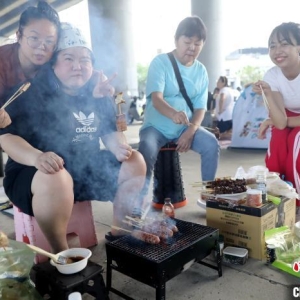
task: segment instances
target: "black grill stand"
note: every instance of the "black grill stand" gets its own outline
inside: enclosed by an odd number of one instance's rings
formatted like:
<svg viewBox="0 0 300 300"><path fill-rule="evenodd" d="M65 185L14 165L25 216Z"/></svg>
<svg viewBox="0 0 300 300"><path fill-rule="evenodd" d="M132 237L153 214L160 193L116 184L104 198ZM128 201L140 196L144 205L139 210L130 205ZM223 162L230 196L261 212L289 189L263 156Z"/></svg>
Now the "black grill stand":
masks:
<svg viewBox="0 0 300 300"><path fill-rule="evenodd" d="M106 282L107 290L112 292L127 300L134 300L134 299L126 295L112 286L112 270L117 271L138 281L155 288L156 292L156 300L166 300L166 282L178 275L183 271L185 265L194 260L194 261L207 267L209 267L218 271L218 276L222 277L222 264L219 243L219 231L215 229L206 226L202 226L207 228L211 231L208 235L175 253L171 255L164 257L161 262L153 261L142 256L143 250L147 251L147 246L139 248L129 240L132 238L128 236L118 239L118 242L110 242L106 243L107 264L107 277ZM216 265L204 262L202 260L209 255L212 251L216 251ZM120 247L118 243L123 243L128 245L127 250ZM138 248L137 252L142 254L137 254L133 251Z"/></svg>
<svg viewBox="0 0 300 300"><path fill-rule="evenodd" d="M182 177L180 159L179 153L176 150L176 144L168 143L160 149L157 158L154 168L153 187L153 208L161 209L164 204L164 198L171 198L171 202L175 208L183 207L187 202L184 190L184 187Z"/></svg>
<svg viewBox="0 0 300 300"><path fill-rule="evenodd" d="M108 300L109 298L102 275L103 271L103 267L99 265L89 261L87 267L83 270L81 272L69 275L65 275L58 272L54 266L47 262L35 265L32 269L30 275L31 279L35 284L36 289L43 298L47 295L50 296L49 300L68 300L68 296L73 292L78 292L82 294L88 294L92 296L97 300Z"/></svg>

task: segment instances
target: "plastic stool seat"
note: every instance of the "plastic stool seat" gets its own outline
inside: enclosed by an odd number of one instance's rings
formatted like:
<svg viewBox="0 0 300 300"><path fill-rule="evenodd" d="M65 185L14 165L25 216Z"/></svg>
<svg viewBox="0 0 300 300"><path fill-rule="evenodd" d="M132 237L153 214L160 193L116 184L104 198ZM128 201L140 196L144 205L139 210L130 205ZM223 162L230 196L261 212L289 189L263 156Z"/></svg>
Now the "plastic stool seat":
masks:
<svg viewBox="0 0 300 300"><path fill-rule="evenodd" d="M160 209L163 207L165 198L171 198L171 203L173 204L174 208L178 208L187 205L187 200L185 195L183 182L182 177L180 159L179 153L176 150L177 145L173 143L168 143L162 147L158 153L157 160L154 167L153 190L153 200L152 204L154 208Z"/></svg>
<svg viewBox="0 0 300 300"><path fill-rule="evenodd" d="M67 236L69 243L71 238L76 237L79 241L79 247L87 248L98 244L95 228L93 215L91 201L84 201L82 202L76 202L74 205L67 229ZM14 213L14 223L16 238L17 241L23 242L34 245L50 252L51 248L39 226L35 218L24 213L17 207L13 205ZM35 260L36 263L44 262L48 260L47 256L36 255Z"/></svg>
<svg viewBox="0 0 300 300"><path fill-rule="evenodd" d="M80 272L74 274L66 275L59 273L56 268L51 265L50 262L46 262L39 264L33 266L30 273L30 278L35 284L35 288L44 299L47 294L47 299L52 300L68 300L69 295L74 292L78 292L82 294L88 294L92 296L97 300L109 300L108 295L102 275L103 271L103 267L95 263L88 261L87 267Z"/></svg>

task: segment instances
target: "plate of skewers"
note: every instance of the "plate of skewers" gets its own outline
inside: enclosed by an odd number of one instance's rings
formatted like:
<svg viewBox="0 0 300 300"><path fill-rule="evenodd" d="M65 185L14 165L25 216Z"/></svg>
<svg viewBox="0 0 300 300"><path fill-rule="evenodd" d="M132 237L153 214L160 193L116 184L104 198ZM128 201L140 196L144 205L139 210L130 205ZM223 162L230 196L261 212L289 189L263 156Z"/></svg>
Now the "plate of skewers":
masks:
<svg viewBox="0 0 300 300"><path fill-rule="evenodd" d="M209 199L214 200L231 200L235 201L244 200L246 197L248 188L247 184L251 184L253 180L239 179L235 179L228 177L218 178L213 181L209 181L197 183L194 184L194 187L200 187L201 198L197 201L201 200L204 202Z"/></svg>

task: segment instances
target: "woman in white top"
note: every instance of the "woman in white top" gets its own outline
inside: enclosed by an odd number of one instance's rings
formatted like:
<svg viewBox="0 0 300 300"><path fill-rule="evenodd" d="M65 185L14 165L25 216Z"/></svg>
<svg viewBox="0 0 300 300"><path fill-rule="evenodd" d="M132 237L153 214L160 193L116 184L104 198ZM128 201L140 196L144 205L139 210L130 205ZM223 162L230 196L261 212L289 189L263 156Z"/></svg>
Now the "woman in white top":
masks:
<svg viewBox="0 0 300 300"><path fill-rule="evenodd" d="M269 55L275 66L268 70L264 77L264 81L259 81L253 85L253 91L261 94L261 87L269 103L269 114L270 118L266 120L261 124L260 129L259 138L263 139L266 135L266 131L270 126L272 134L268 150L265 161L269 170L277 172L287 180L293 183L298 193L300 193L300 158L299 154L300 146L300 47L300 24L289 22L280 25L273 29L268 41L269 49ZM298 215L300 219L300 202L298 199L297 204Z"/></svg>
<svg viewBox="0 0 300 300"><path fill-rule="evenodd" d="M219 93L216 100L216 111L215 109L217 120L218 120L217 127L219 128L220 134L220 139L222 139L231 138L232 120L232 115L234 104L234 97L232 89L228 86L228 81L227 77L221 75L217 82L217 88L219 88Z"/></svg>

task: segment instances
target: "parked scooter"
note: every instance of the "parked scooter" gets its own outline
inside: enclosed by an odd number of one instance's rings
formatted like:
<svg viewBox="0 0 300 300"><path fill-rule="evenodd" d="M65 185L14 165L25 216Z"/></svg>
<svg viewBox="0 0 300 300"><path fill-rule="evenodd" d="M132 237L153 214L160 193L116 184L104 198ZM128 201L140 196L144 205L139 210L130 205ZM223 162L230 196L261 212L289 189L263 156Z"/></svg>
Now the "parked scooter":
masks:
<svg viewBox="0 0 300 300"><path fill-rule="evenodd" d="M139 121L143 121L144 119L144 115L145 103L142 107L138 107L138 103L137 103L140 98L136 96L133 96L132 99L128 112L128 116L129 124L132 124L134 120Z"/></svg>

